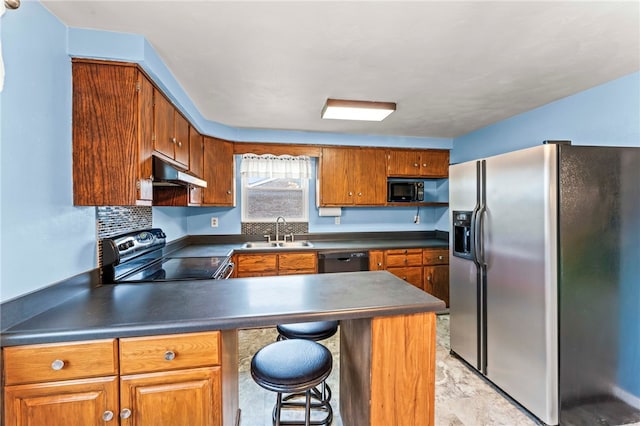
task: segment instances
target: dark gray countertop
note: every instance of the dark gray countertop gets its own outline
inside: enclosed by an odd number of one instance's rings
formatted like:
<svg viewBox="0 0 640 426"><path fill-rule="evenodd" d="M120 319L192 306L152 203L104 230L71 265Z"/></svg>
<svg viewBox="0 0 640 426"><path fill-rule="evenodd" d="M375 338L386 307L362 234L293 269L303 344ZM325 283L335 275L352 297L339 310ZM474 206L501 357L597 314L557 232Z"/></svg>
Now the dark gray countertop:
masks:
<svg viewBox="0 0 640 426"><path fill-rule="evenodd" d="M220 281L214 280L156 283L104 285L83 293L57 306L3 331L0 342L2 346L107 338L270 326L280 323L334 319L350 319L438 311L445 308L444 302L410 285L386 271L245 278Z"/></svg>

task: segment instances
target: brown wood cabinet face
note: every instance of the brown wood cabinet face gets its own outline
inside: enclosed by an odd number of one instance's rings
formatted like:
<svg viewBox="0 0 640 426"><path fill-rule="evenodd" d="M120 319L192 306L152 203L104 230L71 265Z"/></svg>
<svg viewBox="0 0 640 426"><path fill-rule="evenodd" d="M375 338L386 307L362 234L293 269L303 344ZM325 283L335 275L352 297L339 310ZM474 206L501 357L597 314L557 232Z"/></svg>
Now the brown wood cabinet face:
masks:
<svg viewBox="0 0 640 426"><path fill-rule="evenodd" d="M188 167L189 167L189 154L190 150L189 143L190 138L189 135L189 123L176 109L174 112L174 119L175 147L174 145L175 151L174 157L176 161Z"/></svg>
<svg viewBox="0 0 640 426"><path fill-rule="evenodd" d="M320 206L336 206L359 205L365 206L384 205L386 201L385 155L383 150L363 148L322 148L322 156L320 162Z"/></svg>
<svg viewBox="0 0 640 426"><path fill-rule="evenodd" d="M112 413L113 420L117 425L118 407L118 380L116 376L108 377L57 382L49 382L25 385L6 386L4 392L4 421L6 426L67 426L71 424L93 426L103 426L108 423L103 420L103 416Z"/></svg>
<svg viewBox="0 0 640 426"><path fill-rule="evenodd" d="M420 266L422 265L422 249L401 249L397 250L386 250L386 268L393 267Z"/></svg>
<svg viewBox="0 0 640 426"><path fill-rule="evenodd" d="M175 146L174 139L174 107L161 92L156 89L154 93L154 150L162 154L171 159L175 158L174 147Z"/></svg>
<svg viewBox="0 0 640 426"><path fill-rule="evenodd" d="M204 137L204 147L203 178L208 184L207 188L203 188L203 204L215 206L235 206L235 165L232 142L210 137Z"/></svg>
<svg viewBox="0 0 640 426"><path fill-rule="evenodd" d="M277 275L277 254L237 254L237 263L236 265L238 277L273 275Z"/></svg>
<svg viewBox="0 0 640 426"><path fill-rule="evenodd" d="M131 417L121 419L120 426L144 426L148 425L161 426L222 426L221 367L208 367L203 368L126 376L121 377L121 407L131 410Z"/></svg>
<svg viewBox="0 0 640 426"><path fill-rule="evenodd" d="M138 70L135 65L119 64L108 65L91 61L74 60L72 65L73 87L72 137L73 141L73 189L74 205L151 205L151 135L149 130L152 107L152 85Z"/></svg>
<svg viewBox="0 0 640 426"><path fill-rule="evenodd" d="M118 373L118 358L117 341L113 339L86 342L62 343L7 347L3 349L5 385L9 385L51 381L58 381L81 378L114 375Z"/></svg>
<svg viewBox="0 0 640 426"><path fill-rule="evenodd" d="M385 270L384 255L384 251L380 250L369 250L369 270L376 271Z"/></svg>
<svg viewBox="0 0 640 426"><path fill-rule="evenodd" d="M190 126L189 131L189 169L190 173L198 177L202 177L203 175L204 142L203 136L194 128Z"/></svg>
<svg viewBox="0 0 640 426"><path fill-rule="evenodd" d="M424 290L445 302L447 308L449 305L449 265L437 265L435 266L425 266L423 271L424 277Z"/></svg>
<svg viewBox="0 0 640 426"><path fill-rule="evenodd" d="M437 249L424 249L423 254L423 259L424 269L423 273L424 285L424 290L444 301L447 307L449 307L449 249Z"/></svg>
<svg viewBox="0 0 640 426"><path fill-rule="evenodd" d="M304 274L310 274L317 273L317 254L315 253L283 253L278 255L278 275Z"/></svg>
<svg viewBox="0 0 640 426"><path fill-rule="evenodd" d="M172 370L215 365L220 364L220 332L213 332L191 333L187 334L125 338L120 339L120 348L121 374L131 374Z"/></svg>
<svg viewBox="0 0 640 426"><path fill-rule="evenodd" d="M422 266L414 266L412 267L387 267L387 271L395 275L413 285L418 288L423 289L422 270Z"/></svg>
<svg viewBox="0 0 640 426"><path fill-rule="evenodd" d="M405 177L444 178L448 177L449 155L449 151L445 150L387 150L387 176L392 177Z"/></svg>

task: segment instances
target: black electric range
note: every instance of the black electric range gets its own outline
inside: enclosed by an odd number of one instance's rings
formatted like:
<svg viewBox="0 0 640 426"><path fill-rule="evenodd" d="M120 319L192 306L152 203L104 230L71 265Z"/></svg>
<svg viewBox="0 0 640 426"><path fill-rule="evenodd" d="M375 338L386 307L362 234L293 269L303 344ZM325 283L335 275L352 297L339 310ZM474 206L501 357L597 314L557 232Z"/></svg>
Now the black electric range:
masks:
<svg viewBox="0 0 640 426"><path fill-rule="evenodd" d="M174 257L170 255L165 255L166 236L162 230L157 228L130 232L102 240L103 266L103 283L127 283L144 282L225 279L231 276L234 266L229 256L197 257Z"/></svg>

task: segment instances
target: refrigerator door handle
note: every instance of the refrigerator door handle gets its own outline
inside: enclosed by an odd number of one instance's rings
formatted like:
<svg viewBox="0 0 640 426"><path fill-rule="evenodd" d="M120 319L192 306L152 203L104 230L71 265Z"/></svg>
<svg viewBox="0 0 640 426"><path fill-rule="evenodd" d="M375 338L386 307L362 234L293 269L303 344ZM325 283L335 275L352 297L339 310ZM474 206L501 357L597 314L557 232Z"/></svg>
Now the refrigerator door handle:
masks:
<svg viewBox="0 0 640 426"><path fill-rule="evenodd" d="M474 248L476 263L481 266L486 266L484 248L484 217L486 212L486 208L483 204L478 210L476 214L475 226L474 231L475 237L474 244Z"/></svg>

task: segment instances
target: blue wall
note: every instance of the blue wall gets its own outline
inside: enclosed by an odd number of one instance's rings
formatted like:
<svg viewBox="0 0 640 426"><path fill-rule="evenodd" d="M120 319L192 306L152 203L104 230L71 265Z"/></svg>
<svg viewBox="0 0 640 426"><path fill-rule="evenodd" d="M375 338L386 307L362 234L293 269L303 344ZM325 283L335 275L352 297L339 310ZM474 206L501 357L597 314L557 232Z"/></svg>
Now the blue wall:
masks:
<svg viewBox="0 0 640 426"><path fill-rule="evenodd" d="M543 106L478 130L454 139L451 160L452 164L489 156L541 144L545 140L571 140L574 145L586 145L640 146L640 71Z"/></svg>
<svg viewBox="0 0 640 426"><path fill-rule="evenodd" d="M66 28L37 2L23 2L19 10L7 12L1 19L1 34L6 75L4 89L1 95L1 169L1 220L0 299L6 300L91 269L96 265L96 237L95 208L72 207L71 127L71 67L66 49Z"/></svg>

